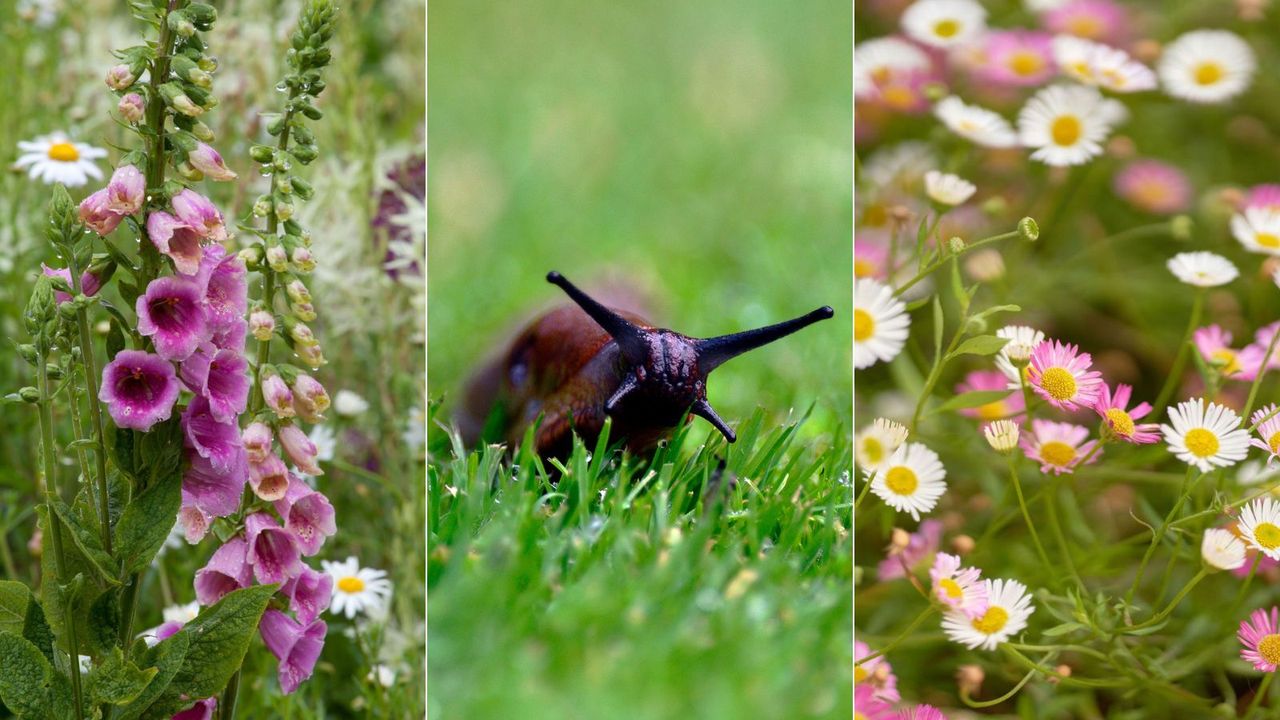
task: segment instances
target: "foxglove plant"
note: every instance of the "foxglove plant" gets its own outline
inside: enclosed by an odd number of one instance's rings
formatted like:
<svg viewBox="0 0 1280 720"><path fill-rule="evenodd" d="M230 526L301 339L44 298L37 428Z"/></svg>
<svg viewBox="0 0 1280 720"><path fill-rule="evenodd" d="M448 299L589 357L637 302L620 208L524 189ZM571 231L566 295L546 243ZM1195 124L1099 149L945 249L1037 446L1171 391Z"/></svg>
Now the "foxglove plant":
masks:
<svg viewBox="0 0 1280 720"><path fill-rule="evenodd" d="M87 718L233 717L241 664L256 630L279 661L279 683L288 694L311 675L328 627L318 616L328 604L333 581L305 564L337 530L332 504L297 474L320 475L315 448L294 421L317 422L330 403L322 384L291 363L269 363L276 335L313 371L325 361L310 327L317 315L302 277L316 266L309 235L291 219L293 204L310 196L309 185L291 170L316 158L315 136L304 121L320 119L314 100L322 91L334 16L332 0L308 0L288 52L287 105L269 126L277 144L252 148L271 181L271 191L254 206L266 228L241 228L256 239L238 252L221 213L197 183L238 178L213 147L214 134L199 118L217 105L211 82L217 67L204 39L218 18L213 6L188 0L132 2L134 16L155 32L155 39L121 51L105 82L119 99L119 118L140 140L120 160L107 185L76 205L60 184L53 191L47 235L64 267L43 267L23 317L31 341L18 350L35 371L35 383L8 396L37 406L44 501L37 510L40 536L47 541L38 593L10 580L0 583L0 599L23 622L0 625L0 702L22 717ZM176 519L192 545L212 533L221 543L193 583L201 609L194 619L136 639L133 625L143 575L168 537ZM57 461L63 411L74 439L60 448L77 460L78 473L61 471ZM262 291L250 315L248 271L260 274ZM137 237L136 251L123 250L112 238L127 233ZM90 328L106 318L105 355ZM245 348L252 316L256 358Z"/></svg>

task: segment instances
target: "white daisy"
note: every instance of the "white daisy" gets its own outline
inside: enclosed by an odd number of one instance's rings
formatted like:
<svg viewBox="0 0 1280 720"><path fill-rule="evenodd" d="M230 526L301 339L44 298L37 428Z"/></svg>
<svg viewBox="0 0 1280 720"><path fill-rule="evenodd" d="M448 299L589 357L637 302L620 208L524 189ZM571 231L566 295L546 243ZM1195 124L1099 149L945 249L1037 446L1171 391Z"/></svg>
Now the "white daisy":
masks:
<svg viewBox="0 0 1280 720"><path fill-rule="evenodd" d="M1256 69L1256 59L1253 51L1243 39L1232 32L1221 30L1196 30L1181 35L1165 48L1160 58L1157 70L1165 92L1172 96L1197 103L1220 103L1242 93L1248 86Z"/></svg>
<svg viewBox="0 0 1280 720"><path fill-rule="evenodd" d="M1114 92L1127 93L1154 89L1157 85L1155 73L1122 50L1107 45L1071 35L1057 35L1051 40L1055 61L1065 75L1084 84L1095 85Z"/></svg>
<svg viewBox="0 0 1280 720"><path fill-rule="evenodd" d="M854 310L854 368L866 368L879 361L890 362L902 349L909 334L910 318L905 309L905 304L896 298L890 288L871 278L863 278L855 280Z"/></svg>
<svg viewBox="0 0 1280 720"><path fill-rule="evenodd" d="M1008 121L996 112L976 105L967 105L959 97L949 96L936 103L934 110L935 114L944 125L954 133L979 145L996 148L1014 147L1019 144L1017 135Z"/></svg>
<svg viewBox="0 0 1280 720"><path fill-rule="evenodd" d="M898 189L907 192L913 191L922 181L924 174L938 165L933 148L929 144L918 141L905 141L874 152L864 164L861 175L869 187L879 190Z"/></svg>
<svg viewBox="0 0 1280 720"><path fill-rule="evenodd" d="M1167 265L1170 271L1182 282L1199 287L1216 287L1230 282L1238 276L1238 270L1229 260L1219 255L1205 251L1178 253L1168 261Z"/></svg>
<svg viewBox="0 0 1280 720"><path fill-rule="evenodd" d="M936 504L937 500L946 490L945 476L946 472L936 453L920 443L905 443L898 448L878 470L866 472L871 491L896 510L909 513L913 519L918 520L921 512L929 512Z"/></svg>
<svg viewBox="0 0 1280 720"><path fill-rule="evenodd" d="M932 65L930 58L922 49L903 39L891 36L872 39L856 45L854 51L854 91L857 98L875 97L878 86L897 74L929 71Z"/></svg>
<svg viewBox="0 0 1280 720"><path fill-rule="evenodd" d="M952 611L945 616L942 623L944 632L951 640L972 649L994 650L997 646L1025 628L1029 617L1034 611L1026 586L1015 580L995 580L987 579L986 583L988 602L987 610L979 618L971 618L960 612Z"/></svg>
<svg viewBox="0 0 1280 720"><path fill-rule="evenodd" d="M981 570L972 567L964 568L960 556L943 553L937 553L930 571L933 595L950 610L959 612L971 618L978 618L982 616L988 602L986 583L980 578Z"/></svg>
<svg viewBox="0 0 1280 720"><path fill-rule="evenodd" d="M1249 503L1242 509L1239 520L1238 529L1248 547L1260 551L1273 560L1280 560L1280 503L1271 498L1257 498Z"/></svg>
<svg viewBox="0 0 1280 720"><path fill-rule="evenodd" d="M1169 411L1169 418L1172 424L1161 424L1161 430L1170 450L1182 461L1194 466L1207 473L1215 467L1229 467L1246 457L1250 441L1249 432L1241 427L1241 419L1232 409L1213 403L1205 403L1204 399L1196 398L1180 403Z"/></svg>
<svg viewBox="0 0 1280 720"><path fill-rule="evenodd" d="M1126 112L1120 103L1103 97L1095 88L1077 85L1057 85L1044 88L1035 94L1020 111L1018 119L1019 136L1023 145L1035 149L1031 157L1048 165L1065 166L1082 164L1103 153L1102 144L1114 126L1125 117Z"/></svg>
<svg viewBox="0 0 1280 720"><path fill-rule="evenodd" d="M1280 212L1270 207L1248 207L1241 213L1235 214L1231 219L1231 229L1234 236L1248 251L1273 255L1280 255Z"/></svg>
<svg viewBox="0 0 1280 720"><path fill-rule="evenodd" d="M198 615L201 609L198 602L194 601L189 603L178 605L174 605L164 608L162 612L164 622L175 622L185 624L195 619Z"/></svg>
<svg viewBox="0 0 1280 720"><path fill-rule="evenodd" d="M385 688L390 688L395 684L397 675L395 671L390 667L384 664L374 664L365 678L371 682L376 682L381 686Z"/></svg>
<svg viewBox="0 0 1280 720"><path fill-rule="evenodd" d="M976 185L954 174L940 172L932 169L925 176L926 194L933 200L941 205L955 206L963 203L971 197L976 191Z"/></svg>
<svg viewBox="0 0 1280 720"><path fill-rule="evenodd" d="M1233 533L1225 529L1207 529L1203 535L1201 552L1204 563L1213 568L1220 570L1234 570L1243 566L1246 560L1246 547Z"/></svg>
<svg viewBox="0 0 1280 720"><path fill-rule="evenodd" d="M1025 357L1028 361L1030 354L1045 338L1045 334L1041 331L1028 326L1011 325L1003 327L996 332L997 337L1009 339L997 354L994 360L997 367L1009 380L1009 389L1020 389L1022 385L1022 380L1025 376L1025 368L1029 365L1025 361L1021 363L1023 370L1013 364L1010 353L1020 353L1025 351Z"/></svg>
<svg viewBox="0 0 1280 720"><path fill-rule="evenodd" d="M338 391L333 399L333 408L338 415L346 417L353 417L362 414L368 410L369 404L363 397L354 392L344 389Z"/></svg>
<svg viewBox="0 0 1280 720"><path fill-rule="evenodd" d="M359 613L376 619L385 616L392 591L391 582L387 579L385 571L369 568L361 568L356 557L350 557L342 562L321 561L324 572L333 578L333 593L329 611L335 614L343 614L350 619Z"/></svg>
<svg viewBox="0 0 1280 720"><path fill-rule="evenodd" d="M874 422L859 432L855 438L855 455L857 463L862 468L873 471L878 469L906 439L908 434L907 428L901 424L882 418L877 418Z"/></svg>
<svg viewBox="0 0 1280 720"><path fill-rule="evenodd" d="M21 141L17 144L21 152L14 168L28 168L29 177L50 184L60 183L68 187L84 186L90 178L98 180L103 179L103 174L93 161L107 156L105 150L69 140L67 134L56 132L49 135L41 136L31 141Z"/></svg>
<svg viewBox="0 0 1280 720"><path fill-rule="evenodd" d="M308 435L308 439L316 446L316 459L321 462L328 462L333 460L337 446L336 432L328 424L319 424L314 426Z"/></svg>
<svg viewBox="0 0 1280 720"><path fill-rule="evenodd" d="M952 48L969 43L981 35L985 30L986 11L981 4L972 0L919 0L907 8L901 17L902 28L907 35L924 44L940 48Z"/></svg>

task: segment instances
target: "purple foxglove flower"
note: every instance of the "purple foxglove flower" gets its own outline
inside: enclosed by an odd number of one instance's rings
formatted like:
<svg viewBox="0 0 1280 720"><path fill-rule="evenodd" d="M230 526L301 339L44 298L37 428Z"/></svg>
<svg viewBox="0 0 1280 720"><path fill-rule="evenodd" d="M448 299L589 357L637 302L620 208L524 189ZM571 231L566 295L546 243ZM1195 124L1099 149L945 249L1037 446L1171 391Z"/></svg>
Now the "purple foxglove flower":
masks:
<svg viewBox="0 0 1280 720"><path fill-rule="evenodd" d="M104 188L93 193L87 197L79 204L78 211L79 217L88 227L101 236L107 236L115 230L122 220L123 216L109 209L109 200L108 191Z"/></svg>
<svg viewBox="0 0 1280 720"><path fill-rule="evenodd" d="M243 323L248 306L247 297L247 279L244 261L236 254L227 255L225 250L219 245L213 245L206 249L200 272L205 288L205 299L210 322L217 328L225 328L234 324Z"/></svg>
<svg viewBox="0 0 1280 720"><path fill-rule="evenodd" d="M324 644L327 626L323 621L316 620L305 624L297 622L281 611L272 609L265 612L260 623L260 631L266 646L279 661L278 679L284 694L292 694L302 682L310 677Z"/></svg>
<svg viewBox="0 0 1280 720"><path fill-rule="evenodd" d="M323 421L323 413L329 408L331 401L329 396L323 385L306 373L298 375L292 387L292 391L294 399L294 407L299 417L306 422L315 423Z"/></svg>
<svg viewBox="0 0 1280 720"><path fill-rule="evenodd" d="M155 628L154 636L157 642L162 641L172 636L182 629L185 623L178 621L166 621Z"/></svg>
<svg viewBox="0 0 1280 720"><path fill-rule="evenodd" d="M198 273L203 253L202 237L199 232L179 219L164 211L156 211L149 215L146 222L147 234L157 249L163 254L171 258L177 271L184 275L193 275Z"/></svg>
<svg viewBox="0 0 1280 720"><path fill-rule="evenodd" d="M197 144L197 148L189 153L189 160L192 166L214 181L228 181L236 179L237 175L227 167L219 153L209 145L202 142Z"/></svg>
<svg viewBox="0 0 1280 720"><path fill-rule="evenodd" d="M252 579L252 569L248 562L248 544L244 538L237 536L230 539L217 550L206 565L195 574L194 583L197 600L203 606L210 606L232 591L249 586Z"/></svg>
<svg viewBox="0 0 1280 720"><path fill-rule="evenodd" d="M215 711L217 706L217 697L211 697L198 701L190 707L173 715L170 720L213 720Z"/></svg>
<svg viewBox="0 0 1280 720"><path fill-rule="evenodd" d="M281 528L273 517L265 512L257 512L248 516L245 521L245 529L248 545L247 562L252 566L254 577L262 584L282 583L300 573L303 566L300 559L299 549L294 542L292 534Z"/></svg>
<svg viewBox="0 0 1280 720"><path fill-rule="evenodd" d="M82 292L87 296L94 296L100 288L101 283L97 277L86 270L81 275L80 283ZM42 271L45 276L61 278L71 286L72 281L69 269L65 268L50 268L42 263ZM58 303L69 302L73 298L68 292L54 291Z"/></svg>
<svg viewBox="0 0 1280 720"><path fill-rule="evenodd" d="M295 415L292 393L282 377L273 373L262 379L261 386L264 400L277 416L281 418L289 418Z"/></svg>
<svg viewBox="0 0 1280 720"><path fill-rule="evenodd" d="M207 535L213 516L196 506L187 491L184 488L182 496L183 503L178 515L178 524L182 527L185 540L192 545L197 544Z"/></svg>
<svg viewBox="0 0 1280 720"><path fill-rule="evenodd" d="M248 479L247 463L242 460L235 463L224 471L217 469L209 460L188 448L189 467L183 477L183 505L196 507L209 516L218 517L227 516L238 509L245 485Z"/></svg>
<svg viewBox="0 0 1280 720"><path fill-rule="evenodd" d="M270 427L261 422L253 422L242 431L242 442L245 448L250 462L255 463L264 462L271 451L273 438Z"/></svg>
<svg viewBox="0 0 1280 720"><path fill-rule="evenodd" d="M250 383L247 360L242 353L233 350L217 349L211 345L206 345L182 363L180 373L184 383L192 392L205 397L209 402L211 415L219 422L234 422L246 408Z"/></svg>
<svg viewBox="0 0 1280 720"><path fill-rule="evenodd" d="M302 572L296 577L288 581L281 589L281 594L289 598L289 609L294 612L300 624L307 625L319 617L320 613L327 609L331 601L333 582L333 577L327 573L317 571L304 565Z"/></svg>
<svg viewBox="0 0 1280 720"><path fill-rule="evenodd" d="M141 96L137 93L128 93L121 98L118 104L117 109L123 119L130 123L136 123L142 119L145 113L145 104Z"/></svg>
<svg viewBox="0 0 1280 720"><path fill-rule="evenodd" d="M335 534L337 529L334 508L324 495L308 486L297 477L292 477L283 498L275 502L275 509L285 521L285 529L293 534L296 543L303 555L312 557L319 551L326 538Z"/></svg>
<svg viewBox="0 0 1280 720"><path fill-rule="evenodd" d="M248 321L250 333L258 340L264 342L270 341L275 329L275 318L270 312L260 309L254 311L250 316Z"/></svg>
<svg viewBox="0 0 1280 720"><path fill-rule="evenodd" d="M210 341L216 347L243 353L245 346L247 324L243 318L238 318L234 322L222 327L215 326Z"/></svg>
<svg viewBox="0 0 1280 720"><path fill-rule="evenodd" d="M99 399L108 405L108 411L117 427L148 431L158 422L168 420L179 393L179 385L171 364L159 356L136 350L121 350L103 370L102 382L99 392Z"/></svg>
<svg viewBox="0 0 1280 720"><path fill-rule="evenodd" d="M181 361L189 357L201 344L210 338L211 332L206 321L202 290L191 280L174 276L159 277L149 284L144 295L139 297L136 304L139 333L152 339L158 355L168 360Z"/></svg>
<svg viewBox="0 0 1280 720"><path fill-rule="evenodd" d="M135 165L123 165L115 170L106 188L106 209L123 217L132 215L140 211L145 201L145 176Z"/></svg>
<svg viewBox="0 0 1280 720"><path fill-rule="evenodd" d="M249 464L249 480L256 496L265 501L276 501L285 497L290 484L288 469L283 460L273 453L268 453L263 461Z"/></svg>
<svg viewBox="0 0 1280 720"><path fill-rule="evenodd" d="M184 189L173 196L171 202L178 219L201 234L204 239L219 242L226 241L227 235L222 216L212 202L203 196L189 189Z"/></svg>
<svg viewBox="0 0 1280 720"><path fill-rule="evenodd" d="M317 448L307 435L298 427L291 423L279 425L277 432L281 444L287 454L299 470L308 475L315 476L324 475L323 470L316 464Z"/></svg>
<svg viewBox="0 0 1280 720"><path fill-rule="evenodd" d="M213 416L209 401L204 396L198 395L191 400L182 416L182 426L189 446L201 457L207 460L214 471L222 473L236 472L244 476L247 457L241 441L239 429L234 421L226 422L219 421Z"/></svg>

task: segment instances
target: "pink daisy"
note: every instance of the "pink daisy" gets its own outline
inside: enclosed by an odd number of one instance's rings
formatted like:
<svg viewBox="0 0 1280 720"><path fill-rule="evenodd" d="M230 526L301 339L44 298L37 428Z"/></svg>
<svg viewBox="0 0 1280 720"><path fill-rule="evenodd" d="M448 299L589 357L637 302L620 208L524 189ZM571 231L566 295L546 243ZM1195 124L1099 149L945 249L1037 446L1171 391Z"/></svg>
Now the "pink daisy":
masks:
<svg viewBox="0 0 1280 720"><path fill-rule="evenodd" d="M1250 620L1242 621L1237 636L1244 648L1241 652L1241 657L1252 664L1257 670L1265 672L1275 672L1280 664L1280 609L1274 606L1268 611L1259 608L1251 614Z"/></svg>
<svg viewBox="0 0 1280 720"><path fill-rule="evenodd" d="M1056 474L1070 473L1088 456L1090 464L1096 462L1099 454L1094 452L1097 442L1092 440L1085 442L1089 432L1087 428L1069 423L1056 422L1036 419L1032 421L1032 432L1024 434L1020 443L1027 457L1040 463L1040 472L1045 473L1052 472Z"/></svg>
<svg viewBox="0 0 1280 720"><path fill-rule="evenodd" d="M939 552L930 571L934 596L950 609L959 611L971 618L979 618L987 610L988 600L987 586L981 579L981 570L972 567L961 568L961 557Z"/></svg>
<svg viewBox="0 0 1280 720"><path fill-rule="evenodd" d="M1173 214L1185 211L1191 204L1192 188L1185 174L1175 166L1155 160L1138 160L1127 165L1115 175L1113 182L1114 190L1119 196L1138 209L1153 214Z"/></svg>
<svg viewBox="0 0 1280 720"><path fill-rule="evenodd" d="M877 577L882 581L906 577L903 565L914 570L923 565L930 566L939 547L942 533L942 522L931 519L921 522L916 532L910 534L908 545L900 554L885 558L878 566Z"/></svg>
<svg viewBox="0 0 1280 720"><path fill-rule="evenodd" d="M1079 353L1078 346L1064 344L1054 340L1046 340L1038 345L1033 351L1028 369L1028 379L1036 393L1040 395L1056 407L1070 411L1076 410L1079 405L1090 406L1095 401L1102 381L1100 372L1090 371L1091 355L1087 353Z"/></svg>
<svg viewBox="0 0 1280 720"><path fill-rule="evenodd" d="M1104 381L1094 408L1111 432L1121 439L1134 444L1147 444L1156 442L1160 439L1158 423L1135 424L1135 420L1146 416L1152 409L1151 404L1144 402L1139 404L1131 410L1126 409L1131 397L1132 387L1126 384L1117 384L1114 395Z"/></svg>
<svg viewBox="0 0 1280 720"><path fill-rule="evenodd" d="M872 686L858 683L855 687L854 704L854 717L858 720L895 720L895 714L891 704L876 696Z"/></svg>
<svg viewBox="0 0 1280 720"><path fill-rule="evenodd" d="M1280 321L1276 321L1260 328L1255 333L1255 343L1261 350L1264 356L1267 348L1271 346L1273 339L1277 332L1280 332ZM1275 369L1280 368L1280 343L1278 343L1270 356L1266 358L1266 369Z"/></svg>
<svg viewBox="0 0 1280 720"><path fill-rule="evenodd" d="M1242 211L1249 208L1259 208L1280 211L1280 184L1261 184L1250 188L1243 204Z"/></svg>
<svg viewBox="0 0 1280 720"><path fill-rule="evenodd" d="M1129 20L1126 10L1118 4L1109 0L1072 0L1046 12L1042 16L1043 23L1051 32L1073 35L1096 41L1115 45L1120 43L1129 35Z"/></svg>
<svg viewBox="0 0 1280 720"><path fill-rule="evenodd" d="M877 235L865 232L855 235L854 244L854 278L873 278L883 282L888 280L889 267L888 248Z"/></svg>
<svg viewBox="0 0 1280 720"><path fill-rule="evenodd" d="M1194 342L1206 363L1219 367L1224 377L1231 380L1252 381L1256 376L1261 366L1265 348L1254 345L1250 345L1238 351L1231 348L1232 335L1216 324L1197 329L1193 336Z"/></svg>
<svg viewBox="0 0 1280 720"><path fill-rule="evenodd" d="M960 414L986 421L1002 419L1019 415L1026 409L1022 393L1012 392L1002 399L974 408L959 409ZM957 394L978 391L1008 391L1008 380L1002 372L994 370L992 371L975 371L968 374L963 382L957 385L955 389Z"/></svg>
<svg viewBox="0 0 1280 720"><path fill-rule="evenodd" d="M1245 578L1252 573L1259 575L1263 574L1268 570L1275 567L1280 566L1280 561L1275 560L1249 547L1246 551L1246 562L1240 567L1230 571L1234 575L1239 578ZM1257 562L1256 571L1253 566L1255 562ZM1256 559L1258 555L1262 555L1260 559Z"/></svg>
<svg viewBox="0 0 1280 720"><path fill-rule="evenodd" d="M1250 444L1268 452L1267 465L1270 466L1274 460L1280 457L1280 414L1276 414L1276 404L1271 404L1256 411L1251 418L1251 424L1257 425L1257 431L1261 438L1252 440ZM1269 414L1271 417L1263 421Z"/></svg>
<svg viewBox="0 0 1280 720"><path fill-rule="evenodd" d="M859 686L866 685L872 688L876 697L888 702L897 702L901 699L897 686L897 680L886 657L882 655L854 667L854 683ZM863 642L855 640L855 646L854 653L856 662L862 658L872 654L870 647Z"/></svg>
<svg viewBox="0 0 1280 720"><path fill-rule="evenodd" d="M905 708L898 712L898 720L947 720L946 716L938 709L928 704L921 704L911 708Z"/></svg>
<svg viewBox="0 0 1280 720"><path fill-rule="evenodd" d="M990 32L985 36L985 62L978 70L981 78L996 84L1012 86L1038 86L1052 78L1057 70L1053 57L1051 34L1037 31L1010 30Z"/></svg>

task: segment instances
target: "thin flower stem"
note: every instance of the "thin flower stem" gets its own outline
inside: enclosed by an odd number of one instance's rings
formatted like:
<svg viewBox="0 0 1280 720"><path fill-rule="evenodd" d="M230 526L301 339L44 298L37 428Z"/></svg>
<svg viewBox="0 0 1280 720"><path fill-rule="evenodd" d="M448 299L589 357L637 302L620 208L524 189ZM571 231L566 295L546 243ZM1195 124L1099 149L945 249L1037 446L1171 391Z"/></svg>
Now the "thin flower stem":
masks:
<svg viewBox="0 0 1280 720"><path fill-rule="evenodd" d="M866 497L870 489L871 483L866 481L863 488L859 493L855 501L853 508L855 513L865 497Z"/></svg>
<svg viewBox="0 0 1280 720"><path fill-rule="evenodd" d="M1262 701L1267 694L1275 672L1269 672L1264 675L1262 682L1245 712L1243 717L1247 718L1260 706Z"/></svg>
<svg viewBox="0 0 1280 720"><path fill-rule="evenodd" d="M1128 632L1156 625L1171 613L1192 589L1208 575L1208 570L1202 567L1199 571L1179 592L1171 601L1165 609L1148 620L1133 626L1123 629Z"/></svg>
<svg viewBox="0 0 1280 720"><path fill-rule="evenodd" d="M1066 537L1063 531L1057 507L1057 496L1061 481L1060 476L1053 481L1046 496L1046 504L1049 516L1051 528L1060 547L1067 568L1077 586L1083 589L1085 585L1074 562Z"/></svg>
<svg viewBox="0 0 1280 720"><path fill-rule="evenodd" d="M1016 230L980 240L967 245L958 253L946 255L933 262L908 281L896 289L895 294L900 295L951 260L975 248L988 244L1004 240L1020 237L1020 233Z"/></svg>
<svg viewBox="0 0 1280 720"><path fill-rule="evenodd" d="M1016 455L1011 453L1009 457L1009 468L1011 480L1016 493L1020 509L1038 554L1045 568L1051 568L1052 564L1049 560L1030 515L1021 485L1019 476L1016 470Z"/></svg>
<svg viewBox="0 0 1280 720"><path fill-rule="evenodd" d="M1268 365L1280 337L1280 329L1277 329L1268 345L1265 353L1261 361L1260 366L1251 385L1245 406L1241 416L1247 419L1252 410L1255 401Z"/></svg>
<svg viewBox="0 0 1280 720"><path fill-rule="evenodd" d="M1131 604L1134 596L1145 572L1146 568L1154 553L1176 516L1189 496L1191 490L1194 486L1192 479L1196 466L1189 465L1177 501L1158 530L1154 535L1141 562L1137 573L1125 597L1126 604Z"/></svg>
<svg viewBox="0 0 1280 720"><path fill-rule="evenodd" d="M1019 650L1034 652L1073 652L1090 656L1100 660L1111 662L1109 656L1089 646L1073 644L1051 645L1039 645L1011 642L1007 642L1008 645Z"/></svg>
<svg viewBox="0 0 1280 720"><path fill-rule="evenodd" d="M1280 413L1280 405L1267 413L1247 428L1247 432L1251 433L1255 431L1258 426Z"/></svg>
<svg viewBox="0 0 1280 720"><path fill-rule="evenodd" d="M1261 552L1256 552L1250 570L1240 588L1232 605L1227 617L1235 617L1247 594L1263 556Z"/></svg>
<svg viewBox="0 0 1280 720"><path fill-rule="evenodd" d="M1000 647L1013 657L1021 665L1036 670L1047 677L1054 678L1063 685L1082 687L1100 688L1109 687L1126 687L1130 686L1130 681L1117 679L1111 680L1075 677L1062 675L1050 668L1043 666L1029 658L1008 643L1004 643Z"/></svg>
<svg viewBox="0 0 1280 720"><path fill-rule="evenodd" d="M960 318L959 325L947 346L934 360L923 389L914 410L910 426L911 432L915 432L924 407L930 397L948 357L956 348L963 333L967 317L967 313Z"/></svg>
<svg viewBox="0 0 1280 720"><path fill-rule="evenodd" d="M1153 415L1147 422L1155 422L1165 411L1166 405L1177 386L1185 365L1193 334L1199 322L1203 310L1205 291L1198 288L1195 293L1189 321L1179 346L1179 350L1169 374L1154 404Z"/></svg>
<svg viewBox="0 0 1280 720"><path fill-rule="evenodd" d="M960 694L961 701L971 708L980 709L998 705L1011 699L1040 671L1034 668L1029 670L1017 684L1006 693L994 699L983 701L979 701L971 699L967 687L961 689Z"/></svg>
<svg viewBox="0 0 1280 720"><path fill-rule="evenodd" d="M103 422L98 392L98 371L87 310L82 307L77 310L77 321L79 332L82 365L85 378L85 387L88 400L93 446L95 478L98 488L98 511L103 547L108 554L112 553L112 536L109 511L109 497ZM82 294L81 278L74 252L67 252L67 261L72 287L76 295Z"/></svg>
<svg viewBox="0 0 1280 720"><path fill-rule="evenodd" d="M859 666L869 661L885 655L893 649L906 638L925 620L938 609L931 603L914 619L900 635L891 642L879 650L861 658L855 660L855 667Z"/></svg>

